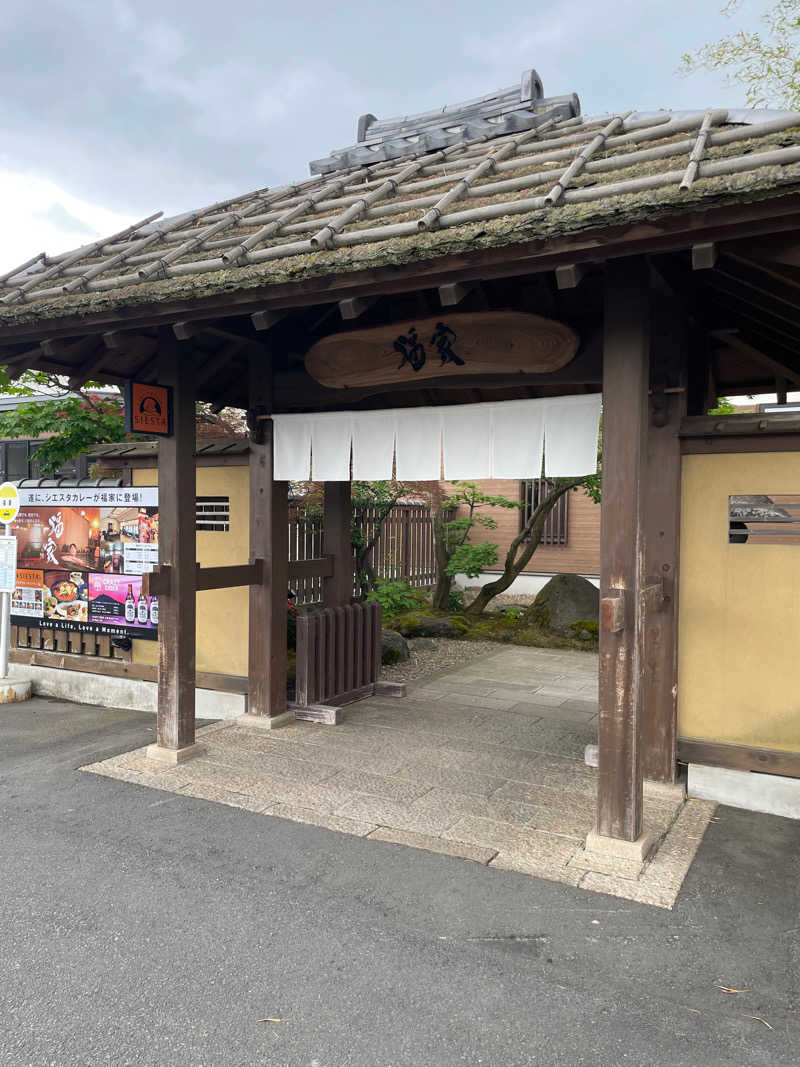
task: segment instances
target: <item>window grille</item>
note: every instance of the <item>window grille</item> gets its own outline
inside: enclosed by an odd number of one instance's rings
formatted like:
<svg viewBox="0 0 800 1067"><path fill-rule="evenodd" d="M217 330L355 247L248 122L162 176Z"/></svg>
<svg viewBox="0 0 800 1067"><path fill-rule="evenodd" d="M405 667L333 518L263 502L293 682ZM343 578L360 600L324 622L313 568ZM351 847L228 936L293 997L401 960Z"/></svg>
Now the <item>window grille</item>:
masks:
<svg viewBox="0 0 800 1067"><path fill-rule="evenodd" d="M196 530L202 532L228 532L230 527L230 502L229 497L215 496L196 497Z"/></svg>
<svg viewBox="0 0 800 1067"><path fill-rule="evenodd" d="M565 546L568 542L568 503L569 493L562 495L546 518L541 543L542 545ZM526 525L532 514L549 492L552 484L543 478L522 482L522 494L523 506L521 510L521 519L522 529Z"/></svg>

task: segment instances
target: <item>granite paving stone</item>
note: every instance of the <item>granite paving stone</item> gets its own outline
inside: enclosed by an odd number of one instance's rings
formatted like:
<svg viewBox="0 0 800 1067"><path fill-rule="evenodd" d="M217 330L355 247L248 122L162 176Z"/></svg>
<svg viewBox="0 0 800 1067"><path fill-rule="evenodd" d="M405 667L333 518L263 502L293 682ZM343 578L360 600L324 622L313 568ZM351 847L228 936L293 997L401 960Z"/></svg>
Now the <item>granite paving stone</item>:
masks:
<svg viewBox="0 0 800 1067"><path fill-rule="evenodd" d="M335 813L352 819L433 835L439 835L458 819L458 812L444 812L434 813L415 809L414 805L406 804L386 798L354 794L350 799L338 807Z"/></svg>
<svg viewBox="0 0 800 1067"><path fill-rule="evenodd" d="M507 853L501 851L490 861L489 866L493 868L519 873L577 887L585 876L585 872L566 866L555 867L548 865L543 865L526 857L513 853Z"/></svg>
<svg viewBox="0 0 800 1067"><path fill-rule="evenodd" d="M197 733L207 747L204 755L171 768L151 761L140 748L83 769L123 781L392 844L419 848L658 906L671 908L713 810L713 805L685 802L680 786L645 783L644 824L662 843L645 866L588 855L583 844L595 821L597 771L584 765L584 745L596 742L597 658L587 653L517 648L503 650L445 675L411 684L407 699L371 698L343 709L337 727L294 722L268 733L234 721L205 725Z"/></svg>
<svg viewBox="0 0 800 1067"><path fill-rule="evenodd" d="M346 789L354 793L360 793L410 803L431 790L427 783L394 777L380 776L352 770L345 770L338 773L328 781L329 785Z"/></svg>
<svg viewBox="0 0 800 1067"><path fill-rule="evenodd" d="M427 783L431 788L438 787L473 795L487 797L496 791L503 783L503 779L472 772L468 767L462 769L443 766L433 761L416 760L405 764L397 771L397 777Z"/></svg>
<svg viewBox="0 0 800 1067"><path fill-rule="evenodd" d="M334 831L361 837L366 837L378 828L375 824L341 816L325 814L300 807L291 806L278 803L268 805L261 810L262 814L320 827Z"/></svg>
<svg viewBox="0 0 800 1067"><path fill-rule="evenodd" d="M582 843L577 840L482 817L463 816L445 830L443 837L469 842L484 847L497 847L498 851L520 856L540 866L551 867L564 867Z"/></svg>
<svg viewBox="0 0 800 1067"><path fill-rule="evenodd" d="M481 848L463 843L448 841L440 837L384 827L379 827L369 834L370 839L395 844L421 849L457 858L467 859L486 865L497 854L494 849Z"/></svg>

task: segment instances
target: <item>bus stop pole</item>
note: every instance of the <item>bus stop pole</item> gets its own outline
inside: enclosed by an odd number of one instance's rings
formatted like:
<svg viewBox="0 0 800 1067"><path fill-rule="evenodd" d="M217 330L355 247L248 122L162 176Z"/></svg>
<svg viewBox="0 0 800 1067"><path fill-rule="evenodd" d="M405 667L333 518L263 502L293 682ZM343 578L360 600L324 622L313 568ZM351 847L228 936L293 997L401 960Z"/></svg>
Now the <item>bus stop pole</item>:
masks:
<svg viewBox="0 0 800 1067"><path fill-rule="evenodd" d="M0 678L8 678L9 664L10 622L10 610L11 594L8 590L1 593L0 610ZM11 523L5 523L5 536L11 536Z"/></svg>

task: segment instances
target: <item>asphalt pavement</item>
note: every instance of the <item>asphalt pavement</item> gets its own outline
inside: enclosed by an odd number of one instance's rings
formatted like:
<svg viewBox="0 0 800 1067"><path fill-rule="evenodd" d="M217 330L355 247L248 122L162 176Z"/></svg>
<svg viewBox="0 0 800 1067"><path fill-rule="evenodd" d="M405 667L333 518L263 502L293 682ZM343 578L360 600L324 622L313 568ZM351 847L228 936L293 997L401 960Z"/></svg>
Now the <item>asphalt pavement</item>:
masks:
<svg viewBox="0 0 800 1067"><path fill-rule="evenodd" d="M377 1067L473 1065L723 1065L796 1065L800 1059L800 823L719 807L672 912L389 844L379 843L82 773L78 767L146 743L155 736L153 716L39 700L0 708L0 1065L179 1065L183 1067Z"/></svg>

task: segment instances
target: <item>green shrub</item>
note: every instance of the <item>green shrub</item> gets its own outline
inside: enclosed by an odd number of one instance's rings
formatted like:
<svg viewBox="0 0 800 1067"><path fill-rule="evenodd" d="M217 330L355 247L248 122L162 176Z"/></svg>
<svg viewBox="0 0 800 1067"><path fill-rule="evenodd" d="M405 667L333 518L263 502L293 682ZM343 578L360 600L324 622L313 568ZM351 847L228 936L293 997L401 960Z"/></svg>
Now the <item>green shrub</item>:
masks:
<svg viewBox="0 0 800 1067"><path fill-rule="evenodd" d="M462 613L465 607L464 594L462 590L453 588L450 592L449 597L449 612Z"/></svg>
<svg viewBox="0 0 800 1067"><path fill-rule="evenodd" d="M386 615L392 616L416 610L419 606L418 592L405 582L399 581L385 581L379 579L374 590L366 598L368 602L376 602L380 603Z"/></svg>

